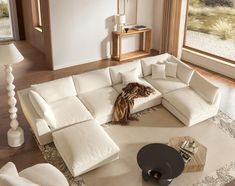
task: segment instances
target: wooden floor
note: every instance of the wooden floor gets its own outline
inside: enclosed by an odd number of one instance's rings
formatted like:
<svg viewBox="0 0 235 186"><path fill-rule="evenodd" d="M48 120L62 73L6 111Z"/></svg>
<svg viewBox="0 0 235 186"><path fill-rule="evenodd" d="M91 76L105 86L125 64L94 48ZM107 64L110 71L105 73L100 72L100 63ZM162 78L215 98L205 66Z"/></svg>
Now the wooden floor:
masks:
<svg viewBox="0 0 235 186"><path fill-rule="evenodd" d="M22 41L15 43L17 47L23 55L25 57L24 61L18 64L14 65L14 71L16 90L24 89L28 87L32 84L39 83L55 79L61 78L66 76L71 75L77 74L96 69L102 68L113 65L118 65L119 63L115 61L109 60L104 60L90 63L55 71L49 71L45 65L45 56L26 42ZM25 142L23 146L18 148L12 148L8 147L6 134L9 127L9 123L10 121L8 111L6 85L5 79L4 68L0 66L0 167L9 161L13 161L17 166L18 169L21 170L27 167L41 162L45 162L41 153L38 148L25 118L23 114L19 104L17 105L19 110L18 113L19 124L23 127L25 134ZM195 66L191 66L207 77L220 87L223 94L221 104L221 110L226 113L235 120L235 81L231 79L227 78Z"/></svg>

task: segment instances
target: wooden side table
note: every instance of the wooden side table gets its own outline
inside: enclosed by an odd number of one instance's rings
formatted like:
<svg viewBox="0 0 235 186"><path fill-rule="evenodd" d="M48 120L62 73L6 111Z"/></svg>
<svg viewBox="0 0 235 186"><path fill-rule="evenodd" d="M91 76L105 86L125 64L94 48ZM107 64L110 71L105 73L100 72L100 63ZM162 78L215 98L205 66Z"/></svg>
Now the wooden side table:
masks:
<svg viewBox="0 0 235 186"><path fill-rule="evenodd" d="M198 151L197 153L193 155L192 159L187 163L185 165L184 172L192 172L203 171L206 161L207 148L203 145L198 142L193 138L189 136L183 136L181 137L175 137L170 139L168 145L176 149L177 150L179 150L179 148L183 143L185 140L194 141L198 147Z"/></svg>
<svg viewBox="0 0 235 186"><path fill-rule="evenodd" d="M127 33L125 32L113 32L112 35L112 47L113 45L112 54L112 58L119 61L122 61L139 57L143 57L148 55L151 53L152 41L152 29L148 28L141 30L134 30L130 29ZM140 36L140 43L139 50L137 51L127 53L123 54L122 51L122 39L125 37L133 35L137 35L139 34Z"/></svg>

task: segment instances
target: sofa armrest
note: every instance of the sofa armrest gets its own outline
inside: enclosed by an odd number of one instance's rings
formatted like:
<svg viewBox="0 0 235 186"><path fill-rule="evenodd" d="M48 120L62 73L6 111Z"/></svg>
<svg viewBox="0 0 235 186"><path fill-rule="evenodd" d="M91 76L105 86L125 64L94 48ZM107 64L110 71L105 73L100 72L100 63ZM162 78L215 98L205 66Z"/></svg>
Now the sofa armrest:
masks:
<svg viewBox="0 0 235 186"><path fill-rule="evenodd" d="M220 91L219 91L216 96L214 103L219 109L220 105L222 95Z"/></svg>
<svg viewBox="0 0 235 186"><path fill-rule="evenodd" d="M40 145L44 145L49 143L53 141L52 136L52 132L47 123L45 120L40 118L41 119L36 119L35 123L36 129L36 131L38 138L37 138L40 144Z"/></svg>
<svg viewBox="0 0 235 186"><path fill-rule="evenodd" d="M43 119L36 119L36 124L37 134L40 136L44 135L51 132L51 130L48 125L46 121Z"/></svg>

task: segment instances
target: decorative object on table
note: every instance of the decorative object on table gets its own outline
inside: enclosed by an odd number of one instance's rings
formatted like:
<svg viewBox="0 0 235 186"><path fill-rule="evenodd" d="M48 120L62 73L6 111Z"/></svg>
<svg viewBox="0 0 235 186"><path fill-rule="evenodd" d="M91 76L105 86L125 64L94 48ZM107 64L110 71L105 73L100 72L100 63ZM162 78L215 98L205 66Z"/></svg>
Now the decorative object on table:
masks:
<svg viewBox="0 0 235 186"><path fill-rule="evenodd" d="M24 58L21 54L17 49L14 44L10 44L0 45L0 56L1 56L0 60L0 64L5 65L6 78L7 82L7 89L9 98L8 103L10 107L9 111L10 115L11 122L10 123L11 128L9 129L7 133L8 145L12 147L16 147L21 146L24 142L24 134L23 130L19 125L18 121L17 120L17 110L16 105L17 101L15 97L15 90L14 92L15 87L13 83L14 79L14 77L12 73L12 67L11 65L19 62L23 60Z"/></svg>
<svg viewBox="0 0 235 186"><path fill-rule="evenodd" d="M183 142L179 149L179 151L182 157L185 162L186 163L188 163L191 159L193 155L194 157L194 154L196 154L198 150L198 148L195 141L190 142L190 141L187 140Z"/></svg>
<svg viewBox="0 0 235 186"><path fill-rule="evenodd" d="M123 32L123 28L126 22L126 18L125 14L120 14L116 16L117 31L120 33Z"/></svg>
<svg viewBox="0 0 235 186"><path fill-rule="evenodd" d="M173 179L177 177L183 172L184 168L184 162L178 151L171 147L167 145L158 143L152 143L154 144L149 144L145 146L140 149L137 155L137 162L139 166L142 170L142 175L144 180L147 181L151 179L156 181L157 182L161 185L169 185L172 181Z"/></svg>
<svg viewBox="0 0 235 186"><path fill-rule="evenodd" d="M137 25L132 28L135 30L142 30L148 28L146 26L142 25Z"/></svg>
<svg viewBox="0 0 235 186"><path fill-rule="evenodd" d="M185 163L185 167L184 172L193 172L202 171L204 168L206 161L207 148L203 145L198 142L193 138L188 136L183 136L181 137L175 137L170 139L168 145L174 148L179 151L186 164Z"/></svg>
<svg viewBox="0 0 235 186"><path fill-rule="evenodd" d="M129 28L125 27L127 28L124 28L125 32L128 33Z"/></svg>

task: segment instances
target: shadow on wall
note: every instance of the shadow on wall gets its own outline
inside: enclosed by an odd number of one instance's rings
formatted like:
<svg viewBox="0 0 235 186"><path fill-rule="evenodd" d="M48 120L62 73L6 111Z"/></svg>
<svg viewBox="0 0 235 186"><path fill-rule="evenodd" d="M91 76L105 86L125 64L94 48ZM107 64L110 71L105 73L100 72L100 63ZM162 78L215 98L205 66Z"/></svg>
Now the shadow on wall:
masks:
<svg viewBox="0 0 235 186"><path fill-rule="evenodd" d="M115 22L115 16L111 16L105 19L105 27L107 31L107 37L105 37L101 43L100 51L102 58L102 59L106 59L111 57L111 50L112 46L111 48L112 31L114 30Z"/></svg>

